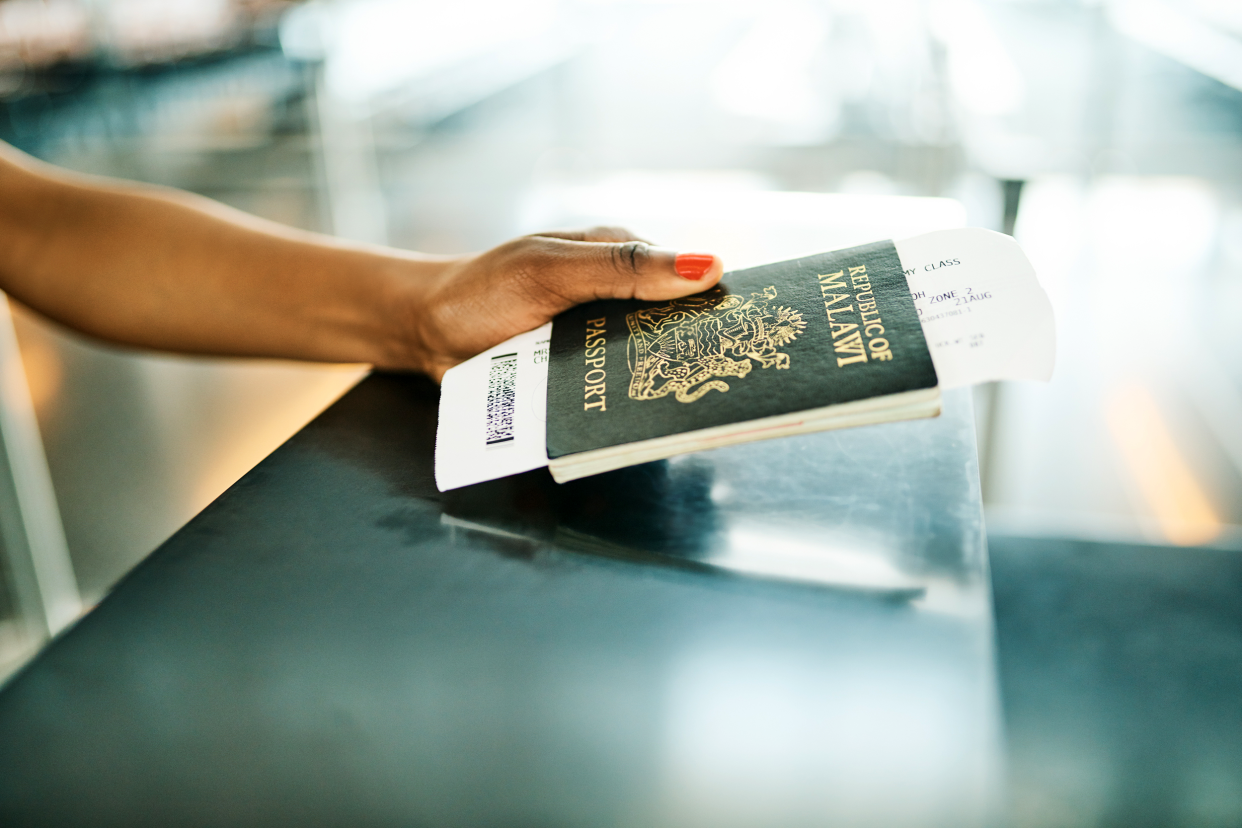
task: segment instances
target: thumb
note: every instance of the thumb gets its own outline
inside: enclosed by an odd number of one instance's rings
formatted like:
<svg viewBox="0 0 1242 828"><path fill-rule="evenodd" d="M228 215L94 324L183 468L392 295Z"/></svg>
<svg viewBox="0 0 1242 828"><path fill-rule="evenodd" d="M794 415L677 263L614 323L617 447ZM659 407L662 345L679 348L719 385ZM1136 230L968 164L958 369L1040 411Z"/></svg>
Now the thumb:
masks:
<svg viewBox="0 0 1242 828"><path fill-rule="evenodd" d="M687 296L713 287L723 275L723 263L711 253L688 252L659 247L640 241L627 241L614 243L556 240L559 250L556 265L543 271L550 282L545 287L574 304L604 298L633 298L643 300L663 300Z"/></svg>

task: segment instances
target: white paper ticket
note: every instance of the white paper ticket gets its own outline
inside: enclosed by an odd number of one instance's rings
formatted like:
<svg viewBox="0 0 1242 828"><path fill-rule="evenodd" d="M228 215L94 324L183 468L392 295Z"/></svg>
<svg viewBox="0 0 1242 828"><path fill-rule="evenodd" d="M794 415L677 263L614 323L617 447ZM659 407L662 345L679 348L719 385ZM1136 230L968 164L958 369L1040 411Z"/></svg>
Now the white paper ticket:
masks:
<svg viewBox="0 0 1242 828"><path fill-rule="evenodd" d="M978 228L964 228L934 232L895 242L942 389L961 387L996 380L1047 380L1051 378L1055 355L1055 331L1052 306L1024 252L1010 236Z"/></svg>
<svg viewBox="0 0 1242 828"><path fill-rule="evenodd" d="M552 325L548 324L515 337L447 371L442 381L435 458L436 483L441 492L546 466L546 407L549 349Z"/></svg>
<svg viewBox="0 0 1242 828"><path fill-rule="evenodd" d="M942 389L998 380L1049 380L1055 356L1055 331L1052 307L1023 251L1011 237L983 229L968 228L939 231L895 242ZM435 462L436 481L441 492L546 466L546 406L550 324L513 338L447 371L442 383Z"/></svg>

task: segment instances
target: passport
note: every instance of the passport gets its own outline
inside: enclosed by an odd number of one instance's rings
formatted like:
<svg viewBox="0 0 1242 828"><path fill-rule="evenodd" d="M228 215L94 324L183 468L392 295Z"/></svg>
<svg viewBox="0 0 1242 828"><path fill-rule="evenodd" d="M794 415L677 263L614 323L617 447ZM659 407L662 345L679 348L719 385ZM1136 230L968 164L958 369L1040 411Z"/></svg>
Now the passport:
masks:
<svg viewBox="0 0 1242 828"><path fill-rule="evenodd" d="M1011 237L979 228L957 228L727 273L717 290L670 302L607 301L570 310L547 324L507 340L449 370L443 378L435 463L437 487L444 491L548 466L559 481L717 446L800 433L935 415L941 390L1000 380L1049 380L1055 363L1056 341L1053 309L1023 251Z"/></svg>
<svg viewBox="0 0 1242 828"><path fill-rule="evenodd" d="M714 290L672 301L602 300L573 308L553 320L548 357L546 446L549 469L560 482L635 464L734 443L834 428L938 415L940 404L937 375L901 260L891 240L728 273Z"/></svg>

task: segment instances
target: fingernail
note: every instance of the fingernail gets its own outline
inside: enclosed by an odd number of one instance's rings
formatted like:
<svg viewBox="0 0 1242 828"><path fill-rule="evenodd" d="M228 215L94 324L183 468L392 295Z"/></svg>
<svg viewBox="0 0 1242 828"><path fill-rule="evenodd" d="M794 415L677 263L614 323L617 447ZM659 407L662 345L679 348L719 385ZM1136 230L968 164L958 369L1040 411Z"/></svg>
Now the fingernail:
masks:
<svg viewBox="0 0 1242 828"><path fill-rule="evenodd" d="M675 258L675 269L679 276L688 280L696 281L705 277L715 263L715 258L712 254L690 253L680 253Z"/></svg>

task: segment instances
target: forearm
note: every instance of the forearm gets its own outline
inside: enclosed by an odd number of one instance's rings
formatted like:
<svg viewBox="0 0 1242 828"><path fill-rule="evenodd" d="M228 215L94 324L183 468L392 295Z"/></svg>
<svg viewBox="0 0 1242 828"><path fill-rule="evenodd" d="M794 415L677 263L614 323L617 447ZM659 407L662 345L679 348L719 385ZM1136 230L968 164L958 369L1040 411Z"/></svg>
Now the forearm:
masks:
<svg viewBox="0 0 1242 828"><path fill-rule="evenodd" d="M354 245L276 225L184 193L68 176L6 153L0 159L0 286L16 299L63 324L107 340L160 349L195 353L252 355L341 362L365 362L390 367L420 368L416 295L421 283L434 281L448 260Z"/></svg>
<svg viewBox="0 0 1242 828"><path fill-rule="evenodd" d="M0 143L0 288L44 315L80 331L119 343L188 353L259 356L356 363L423 371L437 380L453 366L517 334L537 328L574 304L604 298L672 299L713 287L724 271L719 260L710 254L686 253L651 246L619 228L537 234L514 239L478 255L440 257L348 243L276 225L189 194L67 174L29 158Z"/></svg>

